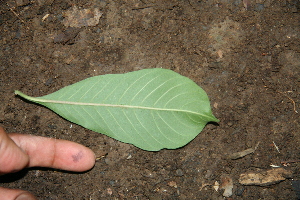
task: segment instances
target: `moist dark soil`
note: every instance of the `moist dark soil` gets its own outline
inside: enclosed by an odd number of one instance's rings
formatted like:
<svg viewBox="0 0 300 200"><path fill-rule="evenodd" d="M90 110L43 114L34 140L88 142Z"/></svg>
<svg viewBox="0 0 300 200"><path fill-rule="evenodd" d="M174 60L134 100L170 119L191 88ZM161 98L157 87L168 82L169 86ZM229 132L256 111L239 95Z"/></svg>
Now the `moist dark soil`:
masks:
<svg viewBox="0 0 300 200"><path fill-rule="evenodd" d="M182 1L176 0L129 0L125 1L99 0L84 1L42 0L34 1L26 0L14 1L1 1L0 31L0 92L1 96L0 123L8 132L16 132L68 140L80 143L92 149L98 157L94 169L84 173L74 173L52 169L38 168L26 169L21 172L0 177L1 186L28 190L41 199L148 199L152 200L173 199L299 199L300 163L300 127L299 123L300 79L300 2L296 0L208 0L201 1L189 0ZM63 87L92 76L107 74L125 73L146 68L163 68L170 69L193 80L206 91L210 99L214 115L221 121L217 124L208 124L196 138L184 147L173 150L163 150L156 152L148 152L89 130L65 120L46 108L26 101L14 95L14 90L19 90L31 96L41 96L54 92ZM280 181L272 181L265 185L242 185L239 179L241 174L259 170L263 172L277 167L292 172ZM70 25L66 20L66 11L76 6L78 10L86 9L94 21L87 24ZM226 180L233 183L232 194L223 194L224 189L215 190L213 186L226 185ZM229 157L234 153L250 149L255 149L253 153L234 160ZM94 9L99 10L101 16L99 20L95 19ZM73 24L82 16L76 15Z"/></svg>

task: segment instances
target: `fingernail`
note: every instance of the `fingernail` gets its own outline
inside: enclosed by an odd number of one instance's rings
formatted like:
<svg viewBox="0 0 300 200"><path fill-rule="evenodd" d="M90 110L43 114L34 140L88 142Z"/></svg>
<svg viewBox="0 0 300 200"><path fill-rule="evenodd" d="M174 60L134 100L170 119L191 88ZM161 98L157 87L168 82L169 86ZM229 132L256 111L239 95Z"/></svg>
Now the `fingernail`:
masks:
<svg viewBox="0 0 300 200"><path fill-rule="evenodd" d="M28 193L24 193L20 195L14 200L37 200L32 194Z"/></svg>

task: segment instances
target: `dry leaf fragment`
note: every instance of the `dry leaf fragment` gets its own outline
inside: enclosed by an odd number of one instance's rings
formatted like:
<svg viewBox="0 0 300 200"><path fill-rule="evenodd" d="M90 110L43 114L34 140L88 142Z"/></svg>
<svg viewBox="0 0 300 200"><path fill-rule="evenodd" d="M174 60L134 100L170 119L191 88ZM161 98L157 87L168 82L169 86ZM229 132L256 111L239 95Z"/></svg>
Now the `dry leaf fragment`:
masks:
<svg viewBox="0 0 300 200"><path fill-rule="evenodd" d="M233 153L230 155L229 156L230 159L235 160L243 157L249 154L254 153L255 149L251 148L245 150L244 151Z"/></svg>
<svg viewBox="0 0 300 200"><path fill-rule="evenodd" d="M286 170L282 168L273 168L275 169L267 170L259 170L255 172L248 172L241 174L239 179L239 183L243 185L256 185L265 186L270 185L283 181L287 178L290 178L292 174L292 172L288 170Z"/></svg>
<svg viewBox="0 0 300 200"><path fill-rule="evenodd" d="M243 157L249 154L254 153L257 148L259 144L259 142L258 142L255 148L250 148L243 151L238 152L230 154L228 157L230 159L235 160Z"/></svg>
<svg viewBox="0 0 300 200"><path fill-rule="evenodd" d="M96 26L99 22L99 20L102 15L98 8L90 9L79 9L75 6L72 7L65 12L63 14L65 18L63 21L63 24L68 27L76 27L78 28L86 26Z"/></svg>
<svg viewBox="0 0 300 200"><path fill-rule="evenodd" d="M224 189L223 195L224 197L228 197L232 196L233 185L233 181L232 178L227 175L223 175L222 174L221 179L220 189Z"/></svg>
<svg viewBox="0 0 300 200"><path fill-rule="evenodd" d="M218 181L215 181L214 186L213 184L213 188L216 190L214 191L218 191L220 184L219 185Z"/></svg>

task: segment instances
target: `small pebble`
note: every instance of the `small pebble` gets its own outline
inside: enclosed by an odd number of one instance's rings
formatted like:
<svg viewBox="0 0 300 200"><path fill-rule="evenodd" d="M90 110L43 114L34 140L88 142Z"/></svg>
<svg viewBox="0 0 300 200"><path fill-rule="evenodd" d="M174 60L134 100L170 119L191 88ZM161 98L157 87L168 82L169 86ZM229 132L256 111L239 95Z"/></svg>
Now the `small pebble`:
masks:
<svg viewBox="0 0 300 200"><path fill-rule="evenodd" d="M112 193L113 193L111 188L107 188L107 194L112 195Z"/></svg>
<svg viewBox="0 0 300 200"><path fill-rule="evenodd" d="M57 129L57 126L54 124L50 124L47 126L51 129Z"/></svg>
<svg viewBox="0 0 300 200"><path fill-rule="evenodd" d="M300 199L300 180L296 180L292 181L292 187L296 194L296 198L299 199Z"/></svg>
<svg viewBox="0 0 300 200"><path fill-rule="evenodd" d="M184 174L184 173L181 169L177 169L176 171L176 175L179 176L183 176Z"/></svg>
<svg viewBox="0 0 300 200"><path fill-rule="evenodd" d="M116 182L117 181L111 180L110 179L109 184L112 186L114 186Z"/></svg>
<svg viewBox="0 0 300 200"><path fill-rule="evenodd" d="M148 178L152 178L156 177L156 173L151 171L147 169L142 173L143 176Z"/></svg>
<svg viewBox="0 0 300 200"><path fill-rule="evenodd" d="M53 78L49 78L45 83L46 86L50 86L53 82Z"/></svg>
<svg viewBox="0 0 300 200"><path fill-rule="evenodd" d="M243 192L244 192L244 188L242 187L238 187L236 190L236 195L238 196L242 196Z"/></svg>
<svg viewBox="0 0 300 200"><path fill-rule="evenodd" d="M255 11L262 11L264 8L264 4L256 4L255 7Z"/></svg>
<svg viewBox="0 0 300 200"><path fill-rule="evenodd" d="M207 170L204 176L207 180L208 179L211 178L213 174L211 170Z"/></svg>

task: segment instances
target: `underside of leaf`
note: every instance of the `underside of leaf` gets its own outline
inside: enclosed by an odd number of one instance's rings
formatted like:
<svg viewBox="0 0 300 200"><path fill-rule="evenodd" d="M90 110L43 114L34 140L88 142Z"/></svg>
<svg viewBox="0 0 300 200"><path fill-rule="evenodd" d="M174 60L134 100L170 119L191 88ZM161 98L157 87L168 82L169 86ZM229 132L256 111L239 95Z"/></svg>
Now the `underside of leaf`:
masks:
<svg viewBox="0 0 300 200"><path fill-rule="evenodd" d="M124 74L111 74L92 77L65 87L51 94L41 97L31 97L24 94L19 91L14 92L28 100L38 103L47 107L66 119L72 122L94 131L104 134L123 142L130 143L142 149L150 151L157 151L164 148L171 149L175 149L185 145L197 136L209 121L219 122L212 114L209 100L204 90L191 80L172 71L165 69L156 68L137 71Z"/></svg>

